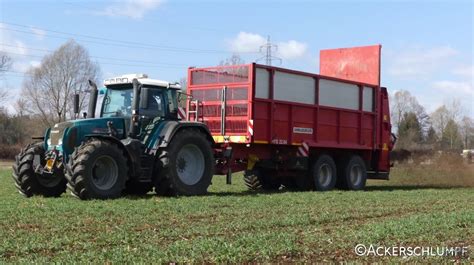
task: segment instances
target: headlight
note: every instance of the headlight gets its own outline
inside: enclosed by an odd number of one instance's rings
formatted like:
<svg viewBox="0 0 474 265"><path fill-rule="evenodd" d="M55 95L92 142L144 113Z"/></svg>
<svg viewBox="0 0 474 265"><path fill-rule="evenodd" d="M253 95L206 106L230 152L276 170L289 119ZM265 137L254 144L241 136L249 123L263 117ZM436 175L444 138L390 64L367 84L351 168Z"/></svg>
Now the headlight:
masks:
<svg viewBox="0 0 474 265"><path fill-rule="evenodd" d="M48 138L47 143L48 146L52 145L51 144L51 138Z"/></svg>

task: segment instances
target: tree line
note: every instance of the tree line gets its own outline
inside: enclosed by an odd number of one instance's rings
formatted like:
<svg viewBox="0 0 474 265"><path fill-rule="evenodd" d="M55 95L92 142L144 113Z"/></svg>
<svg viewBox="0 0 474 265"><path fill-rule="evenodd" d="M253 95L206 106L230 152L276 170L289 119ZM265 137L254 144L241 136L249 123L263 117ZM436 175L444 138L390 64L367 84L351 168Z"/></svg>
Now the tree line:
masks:
<svg viewBox="0 0 474 265"><path fill-rule="evenodd" d="M452 100L440 106L431 113L428 114L425 109L410 92L403 90L394 93L390 100L391 112L392 131L395 131L398 138L395 148L412 151L423 150L434 150L459 151L463 149L474 149L474 122L472 118L466 115L460 100Z"/></svg>
<svg viewBox="0 0 474 265"><path fill-rule="evenodd" d="M0 158L13 157L18 151L20 147L30 142L32 136L41 136L46 128L51 127L55 124L73 118L73 98L76 93L80 95L80 109L85 109L88 103L88 80L92 79L98 84L101 76L99 64L91 60L87 50L76 42L72 40L65 43L52 53L44 57L38 67L32 67L26 72L21 89L20 95L14 105L15 113L10 113L2 106L8 100L9 94L6 88L0 88ZM392 130L396 133L398 140L394 148L411 151L422 150L444 150L459 151L463 149L474 149L474 123L471 117L464 115L464 111L459 101L454 100L439 107L431 113L427 113L425 109L410 92L403 90L394 93L390 99ZM9 70L12 64L11 58L4 54L0 54L0 76ZM230 57L221 61L219 65L232 65L245 63L239 56L234 54ZM182 78L181 81L186 88L186 78Z"/></svg>

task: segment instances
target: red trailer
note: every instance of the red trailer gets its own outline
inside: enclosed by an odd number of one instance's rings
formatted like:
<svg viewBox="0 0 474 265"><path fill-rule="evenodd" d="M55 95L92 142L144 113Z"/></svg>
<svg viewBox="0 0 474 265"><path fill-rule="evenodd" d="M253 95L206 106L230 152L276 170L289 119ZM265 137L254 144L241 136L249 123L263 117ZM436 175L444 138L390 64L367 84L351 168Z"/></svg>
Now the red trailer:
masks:
<svg viewBox="0 0 474 265"><path fill-rule="evenodd" d="M214 138L216 151L216 174L227 174L230 183L230 172L245 170L245 180L249 188L277 189L282 185L303 189L330 190L336 185L353 190L363 189L367 178L388 179L390 167L389 152L393 145L390 120L388 96L386 88L374 85L303 72L257 64L241 65L188 69L188 92L193 96L188 100L187 119L202 121L207 125Z"/></svg>

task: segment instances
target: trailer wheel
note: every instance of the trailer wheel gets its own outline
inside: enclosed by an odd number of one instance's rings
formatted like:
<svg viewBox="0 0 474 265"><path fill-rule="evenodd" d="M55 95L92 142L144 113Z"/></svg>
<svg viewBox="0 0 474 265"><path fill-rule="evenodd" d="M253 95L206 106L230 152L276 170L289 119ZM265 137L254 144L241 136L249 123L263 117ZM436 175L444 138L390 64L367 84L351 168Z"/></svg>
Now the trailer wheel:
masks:
<svg viewBox="0 0 474 265"><path fill-rule="evenodd" d="M341 188L349 190L361 190L365 188L367 177L367 173L365 163L360 156L354 155L348 159L344 159L342 162L338 177L339 181L338 186Z"/></svg>
<svg viewBox="0 0 474 265"><path fill-rule="evenodd" d="M335 163L331 156L325 154L318 156L312 168L312 172L311 173L313 178L315 189L318 191L327 191L332 189L335 187L337 179L337 172Z"/></svg>
<svg viewBox="0 0 474 265"><path fill-rule="evenodd" d="M34 195L41 195L47 197L59 197L66 189L66 180L63 173L58 171L51 175L42 175L35 172L36 167L45 165L45 158L44 160L45 151L43 147L43 142L40 142L32 144L21 150L20 154L17 155L13 168L12 176L15 182L15 185L19 192L26 197L30 197Z"/></svg>
<svg viewBox="0 0 474 265"><path fill-rule="evenodd" d="M267 170L261 169L255 169L251 170L246 170L244 174L244 181L249 190L253 190L254 191L262 189L262 190L271 191L277 190L281 187L281 182L274 178L272 178L270 173L272 173Z"/></svg>
<svg viewBox="0 0 474 265"><path fill-rule="evenodd" d="M158 195L184 195L188 196L205 194L211 182L214 171L214 161L213 152L210 143L206 138L204 134L197 130L191 129L183 129L176 134L168 146L160 156L162 167L158 169L159 173L155 181L155 190Z"/></svg>
<svg viewBox="0 0 474 265"><path fill-rule="evenodd" d="M108 199L117 198L121 196L127 180L128 174L127 158L123 150L115 144L111 142L98 139L92 138L75 149L69 159L67 172L66 176L68 180L68 186L73 195L81 199Z"/></svg>

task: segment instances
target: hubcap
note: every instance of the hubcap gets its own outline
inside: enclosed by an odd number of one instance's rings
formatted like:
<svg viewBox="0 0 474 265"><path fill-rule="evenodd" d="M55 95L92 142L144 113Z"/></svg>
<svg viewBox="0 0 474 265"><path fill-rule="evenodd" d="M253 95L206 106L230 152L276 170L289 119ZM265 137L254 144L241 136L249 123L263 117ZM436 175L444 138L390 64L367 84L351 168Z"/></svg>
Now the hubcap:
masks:
<svg viewBox="0 0 474 265"><path fill-rule="evenodd" d="M196 145L192 144L188 144L183 146L177 155L176 168L179 179L186 185L193 185L199 182L203 175L204 171L205 162L204 161L204 156L202 152Z"/></svg>
<svg viewBox="0 0 474 265"><path fill-rule="evenodd" d="M353 165L350 170L350 180L351 182L354 186L358 186L362 180L362 167L361 169L360 165Z"/></svg>
<svg viewBox="0 0 474 265"><path fill-rule="evenodd" d="M93 183L98 189L103 190L107 190L113 187L116 182L118 178L118 166L116 162L111 156L104 155L97 158L93 166L92 173L92 179Z"/></svg>
<svg viewBox="0 0 474 265"><path fill-rule="evenodd" d="M331 167L327 164L322 164L319 169L319 183L323 186L328 186L332 180L333 174Z"/></svg>

